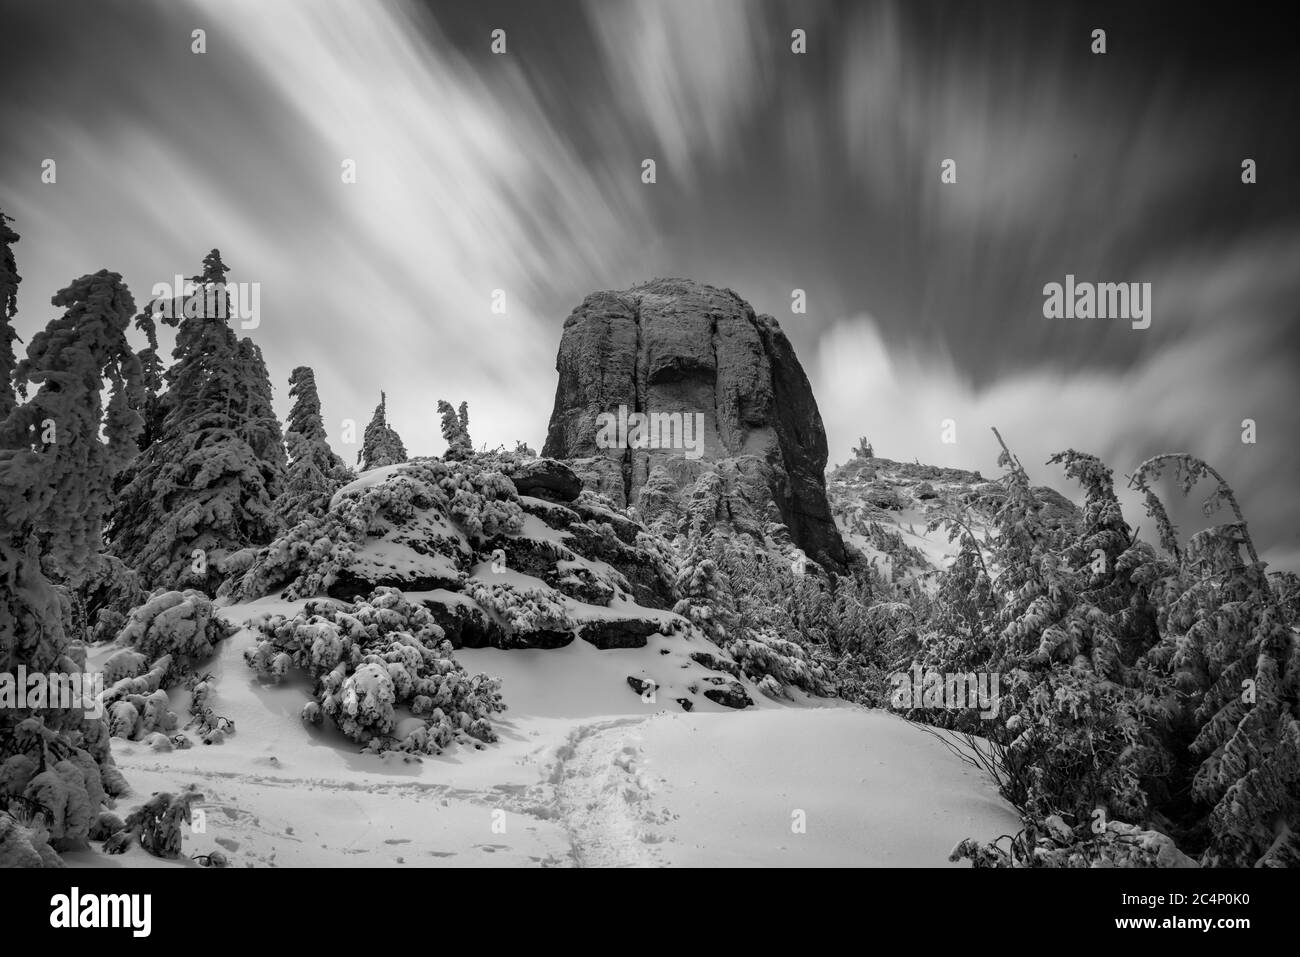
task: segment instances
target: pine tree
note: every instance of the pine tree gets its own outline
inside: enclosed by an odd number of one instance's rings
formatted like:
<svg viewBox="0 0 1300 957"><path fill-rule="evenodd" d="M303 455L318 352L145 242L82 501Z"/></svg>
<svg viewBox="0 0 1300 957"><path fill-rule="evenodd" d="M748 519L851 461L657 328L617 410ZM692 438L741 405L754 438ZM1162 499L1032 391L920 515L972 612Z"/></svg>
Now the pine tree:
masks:
<svg viewBox="0 0 1300 957"><path fill-rule="evenodd" d="M306 518L324 514L335 491L353 477L342 460L330 449L320 410L320 403L312 368L301 366L294 369L290 378L290 394L295 400L287 424L287 441L291 459L284 485L284 491L276 502L276 511L286 529L290 529Z"/></svg>
<svg viewBox="0 0 1300 957"><path fill-rule="evenodd" d="M161 398L164 379L164 368L160 357L154 315L157 304L153 300L135 317L135 327L146 336L147 347L139 353L143 373L144 397L141 412L144 422L138 442L140 452L147 449L160 435L165 412Z"/></svg>
<svg viewBox="0 0 1300 957"><path fill-rule="evenodd" d="M911 716L986 737L995 744L1004 795L1036 822L1055 814L1077 827L1097 810L1131 821L1145 820L1152 806L1146 785L1168 772L1168 755L1146 713L1159 693L1133 665L1156 638L1141 575L1133 573L1145 558L1121 516L1109 469L1092 456L1070 450L1051 458L1085 486L1083 519L1075 529L1053 529L1041 516L1042 507L1021 463L1004 445L999 464L1006 468L988 558L966 522L952 523L963 550L940 589L938 611L922 644L922 670L944 673L988 672L1003 676L999 713L989 722L976 710L950 712L917 705Z"/></svg>
<svg viewBox="0 0 1300 957"><path fill-rule="evenodd" d="M205 257L203 261L203 271L200 275L191 277L191 282L198 284L205 294L224 294L224 290L218 288L226 285L226 278L230 270L222 260L219 250L213 248Z"/></svg>
<svg viewBox="0 0 1300 957"><path fill-rule="evenodd" d="M462 401L458 412L445 400L438 400L438 410L441 415L441 428L443 437L449 443L444 458L449 461L463 460L473 455L473 445L468 432L468 416L467 403Z"/></svg>
<svg viewBox="0 0 1300 957"><path fill-rule="evenodd" d="M1234 492L1219 473L1197 457L1182 453L1154 457L1140 465L1130 482L1146 495L1148 513L1156 520L1160 538L1175 559L1175 569L1164 578L1161 605L1162 642L1148 653L1150 664L1174 676L1191 728L1190 751L1197 761L1189 788L1200 809L1209 808L1210 841L1201 863L1216 866L1300 867L1300 646L1294 607L1268 579ZM1149 486L1171 465L1184 495L1203 479L1215 486L1203 509L1208 516L1226 504L1233 512L1232 520L1198 533L1181 549L1166 511Z"/></svg>
<svg viewBox="0 0 1300 957"><path fill-rule="evenodd" d="M117 501L109 528L114 553L141 574L150 587L198 587L212 594L220 580L220 561L232 552L269 542L279 527L271 505L284 474L284 450L270 400L270 386L259 349L249 340L238 341L225 316L195 306L222 293L228 270L215 249L206 257L204 273L195 279L199 288L181 310L164 310L163 321L178 328L172 366L166 373L167 391L161 400L164 412L159 436L137 459Z"/></svg>
<svg viewBox="0 0 1300 957"><path fill-rule="evenodd" d="M3 590L8 613L0 615L0 658L9 668L15 655L48 667L54 652L37 653L42 638L56 640L63 628L33 596L46 593L41 566L34 553L38 538L46 569L75 580L99 551L101 527L112 475L126 463L141 422L130 406L142 389L141 365L125 340L125 329L135 305L119 274L104 271L82 277L53 297L52 304L68 308L33 339L26 358L15 367L20 393L25 394L27 383L39 383L39 392L29 401L16 407L0 425L0 471L3 500L0 560L7 585ZM106 408L100 395L106 380L111 388Z"/></svg>
<svg viewBox="0 0 1300 957"><path fill-rule="evenodd" d="M697 524L685 540L674 589L680 597L673 610L694 623L712 640L720 644L730 637L734 620L734 602L729 585L720 572L712 554L713 549L708 537Z"/></svg>
<svg viewBox="0 0 1300 957"><path fill-rule="evenodd" d="M17 288L22 279L18 274L12 246L21 237L6 225L13 220L0 211L0 421L4 420L15 407L15 375L16 360L13 343L18 337L10 322L16 314Z"/></svg>
<svg viewBox="0 0 1300 957"><path fill-rule="evenodd" d="M398 434L386 422L386 394L381 391L381 401L365 431L362 450L358 454L358 461L363 471L407 462L407 452Z"/></svg>
<svg viewBox="0 0 1300 957"><path fill-rule="evenodd" d="M298 366L292 372L289 380L290 386L289 394L294 400L286 425L286 433L297 433L311 443L323 471L345 467L343 461L330 450L326 431L323 422L319 397L313 370L306 366Z"/></svg>
<svg viewBox="0 0 1300 957"><path fill-rule="evenodd" d="M280 424L274 412L271 383L260 348L248 337L239 340L236 351L236 391L232 398L235 414L240 420L241 436L259 458L271 467L267 486L268 494L274 499L279 493L279 487L287 463L284 439Z"/></svg>
<svg viewBox="0 0 1300 957"><path fill-rule="evenodd" d="M111 478L135 450L142 376L140 364L124 335L135 306L119 274L104 270L78 279L51 299L66 311L33 338L26 357L15 369L20 394L26 397L28 384L38 384L37 394L0 420L0 671L76 673L82 670L65 632L59 592L45 576L48 569L75 586L99 550L103 516L108 503ZM112 763L105 722L87 717L81 707L0 709L0 762L8 795L25 798L30 806L43 806L46 828L25 828L19 818L0 812L6 857L17 851L25 863L58 865L46 842L60 846L84 843L107 793L120 794L126 786ZM110 395L106 406L101 397L106 386Z"/></svg>

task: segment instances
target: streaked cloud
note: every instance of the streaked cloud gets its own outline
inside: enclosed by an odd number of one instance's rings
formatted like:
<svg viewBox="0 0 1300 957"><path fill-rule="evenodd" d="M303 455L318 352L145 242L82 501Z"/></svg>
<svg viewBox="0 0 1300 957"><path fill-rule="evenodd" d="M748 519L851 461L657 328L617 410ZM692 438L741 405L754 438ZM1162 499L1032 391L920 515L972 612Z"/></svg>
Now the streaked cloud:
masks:
<svg viewBox="0 0 1300 957"><path fill-rule="evenodd" d="M1177 264L1158 274L1164 313L1186 317L1185 333L1157 348L1146 349L1137 365L1117 370L1049 365L1009 375L986 387L975 386L951 355L900 347L882 338L879 322L867 314L846 318L820 341L812 375L830 438L833 461L844 461L859 435L867 436L881 456L977 470L993 478L999 449L990 427L998 428L1036 480L1077 498L1058 468L1044 465L1051 453L1071 448L1096 454L1115 470L1126 515L1132 524L1151 527L1137 495L1125 489L1125 478L1142 460L1162 452L1191 451L1217 468L1241 496L1252 532L1265 557L1279 567L1300 569L1300 538L1294 495L1300 475L1300 405L1279 399L1296 389L1295 364L1259 327L1294 310L1288 296L1292 280L1277 264L1300 252L1300 234L1265 255L1249 250L1224 262ZM1228 517L1205 518L1198 513L1199 498L1184 502L1171 486L1164 490L1184 536ZM950 418L957 424L957 443L943 444L941 423ZM1242 443L1242 420L1256 420L1256 444ZM1137 342L1146 333L1129 331Z"/></svg>
<svg viewBox="0 0 1300 957"><path fill-rule="evenodd" d="M189 0L146 4L110 2L6 3L7 96L1 104L0 205L19 220L20 331L27 339L52 316L48 297L74 277L106 266L122 272L142 303L152 284L194 272L209 247L220 247L237 280L262 282L261 343L285 414L289 370L313 365L333 435L344 417L364 425L384 388L392 421L414 453L440 453L436 399L467 400L477 443L541 442L555 387L554 358L564 316L587 292L675 274L730 287L782 321L807 368L839 459L864 432L884 454L991 470L996 454L986 424L998 424L1030 464L1065 446L1093 450L1120 470L1177 445L1222 465L1274 552L1300 555L1295 516L1297 405L1300 191L1282 172L1294 142L1286 51L1266 48L1267 33L1223 35L1187 54L1157 15L1128 5L1082 6L750 2L746 0L561 0L545 5ZM1151 281L1156 311L1150 331L1043 321L1041 288L1071 272L1090 281ZM1089 25L1104 13L1113 49L1104 59L1086 54ZM488 54L488 28L498 16L511 27L509 55ZM1260 186L1241 186L1237 166L1246 154L1260 160ZM1236 437L1242 417L1259 421L1259 445L1242 448ZM958 419L960 445L940 446L938 419ZM659 158L658 185L640 183L641 158ZM958 186L939 184L939 161L958 160ZM789 315L791 288L807 290L809 313ZM43 158L58 159L58 185L39 184ZM808 55L790 53L790 29L808 30ZM190 53L190 30L207 29L208 53ZM357 161L358 183L341 183L342 160ZM506 292L506 315L489 311L494 289Z"/></svg>
<svg viewBox="0 0 1300 957"><path fill-rule="evenodd" d="M678 174L690 178L689 162L700 159L732 163L740 159L743 125L763 100L770 84L774 57L785 42L777 38L759 6L727 0L587 0L587 10L620 106L641 122Z"/></svg>

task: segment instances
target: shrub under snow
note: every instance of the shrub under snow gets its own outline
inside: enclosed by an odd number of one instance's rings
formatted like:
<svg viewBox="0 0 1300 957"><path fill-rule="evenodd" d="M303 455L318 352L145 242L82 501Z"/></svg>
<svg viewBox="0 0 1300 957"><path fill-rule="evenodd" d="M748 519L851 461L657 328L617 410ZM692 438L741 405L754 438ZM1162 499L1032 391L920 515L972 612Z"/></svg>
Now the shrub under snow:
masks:
<svg viewBox="0 0 1300 957"><path fill-rule="evenodd" d="M470 676L452 656L452 647L426 608L411 603L395 588L378 588L369 598L352 605L312 601L296 617L272 616L259 626L265 639L245 652L247 663L262 676L280 680L293 668L304 669L316 679L315 699L304 708L303 719L316 724L328 716L346 735L376 751L388 748L436 754L452 743L492 742L497 739L487 716L506 709L500 694L500 680L481 675Z"/></svg>
<svg viewBox="0 0 1300 957"><path fill-rule="evenodd" d="M576 624L566 607L562 595L547 588L520 588L507 583L491 583L479 580L469 580L466 585L466 593L481 606L492 611L508 624L515 635L539 631L568 631Z"/></svg>
<svg viewBox="0 0 1300 957"><path fill-rule="evenodd" d="M176 796L168 792L155 793L150 800L130 813L124 823L124 827L114 830L105 842L104 849L107 854L119 854L126 851L133 840L138 840L145 850L156 857L174 859L180 855L183 839L181 823L191 824L192 805L203 799L203 795L194 791L186 791Z"/></svg>
<svg viewBox="0 0 1300 957"><path fill-rule="evenodd" d="M222 594L229 592L244 600L259 598L281 587L286 598L294 599L322 595L370 537L409 520L417 510L441 509L473 545L482 545L495 535L519 533L523 525L523 512L513 485L503 474L472 461L446 462L436 459L420 459L407 463L400 471L377 484L347 491L337 500L326 514L308 518L275 540L244 574L223 586Z"/></svg>
<svg viewBox="0 0 1300 957"><path fill-rule="evenodd" d="M121 794L125 784L114 766L97 721L85 720L82 731L71 735L54 732L33 716L17 724L11 736L0 742L0 808L7 808L7 813L0 813L0 859L9 855L28 860L27 846L44 859L49 856L40 847L48 841L57 851L85 844L93 823L109 794Z"/></svg>
<svg viewBox="0 0 1300 957"><path fill-rule="evenodd" d="M796 642L767 633L751 633L750 637L736 639L727 644L726 649L734 658L745 675L758 682L761 690L771 697L782 697L785 693L785 686L795 686L813 695L829 695L835 692L828 674L822 666L810 660L804 648Z"/></svg>
<svg viewBox="0 0 1300 957"><path fill-rule="evenodd" d="M213 602L200 591L157 590L146 602L131 611L126 624L118 636L118 643L132 649L146 660L168 656L177 673L186 672L194 663L212 656L216 643L234 634L234 628L214 614ZM112 680L107 673L110 664L116 669L126 663L115 655L105 665L106 681ZM173 675L167 676L167 685L172 683Z"/></svg>

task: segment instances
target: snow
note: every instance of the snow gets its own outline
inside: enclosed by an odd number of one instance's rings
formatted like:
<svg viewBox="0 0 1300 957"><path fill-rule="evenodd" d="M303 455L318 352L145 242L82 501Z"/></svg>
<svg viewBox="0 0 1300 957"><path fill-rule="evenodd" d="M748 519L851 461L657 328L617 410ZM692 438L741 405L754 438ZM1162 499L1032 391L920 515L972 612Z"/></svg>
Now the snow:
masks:
<svg viewBox="0 0 1300 957"><path fill-rule="evenodd" d="M559 649L460 649L455 656L470 673L482 672L503 678L503 694L510 709L504 717L513 718L523 715L573 719L583 719L628 714L645 717L666 709L681 712L675 698L686 695L686 685L712 673L689 659L689 651L707 649L704 641L690 642L680 636L650 635L645 648L602 651L580 638ZM626 682L628 676L655 680L654 703L644 703ZM694 710L731 710L697 694ZM751 684L746 688L759 707L766 701Z"/></svg>
<svg viewBox="0 0 1300 957"><path fill-rule="evenodd" d="M406 463L399 463L394 465L382 466L367 470L356 479L337 490L331 498L330 509L334 508L345 495L352 492L357 492L381 484L389 477L405 470Z"/></svg>
<svg viewBox="0 0 1300 957"><path fill-rule="evenodd" d="M405 542L382 538L377 540L369 540L364 547L358 549L347 567L348 571L364 580L392 580L424 578L437 578L455 582L458 572L458 567L454 560L443 554L420 552Z"/></svg>
<svg viewBox="0 0 1300 957"><path fill-rule="evenodd" d="M623 719L581 728L564 767L559 791L566 818L582 824L575 836L577 862L585 865L724 866L941 866L956 842L975 833L992 837L1019 829L1016 816L972 769L953 758L939 741L902 719L884 712L839 707L814 709L775 709L743 714L662 714L643 720Z"/></svg>
<svg viewBox="0 0 1300 957"><path fill-rule="evenodd" d="M562 545L569 534L563 530L551 527L536 515L525 512L522 521L521 531L515 537L554 543ZM520 496L521 502L538 500Z"/></svg>
<svg viewBox="0 0 1300 957"><path fill-rule="evenodd" d="M997 796L991 784L925 732L888 713L802 696L793 707L753 693L755 707L736 713L697 696L696 710L683 713L672 698L677 686L706 674L687 654L712 647L698 637L652 635L645 648L602 651L581 640L556 650L461 649L455 654L469 671L500 675L511 711L493 721L502 740L481 750L452 748L439 757L364 754L332 726L308 727L298 717L310 689L301 675L278 685L262 684L241 658L255 634L246 628L220 644L217 656L203 668L215 677L209 704L237 728L222 744L158 753L142 742L113 741L114 756L134 791L116 809L122 815L157 791L197 787L203 833L185 833L184 857L221 849L236 866L409 866L738 865L742 866L877 865L947 866L947 853L963 837L991 838L1018 828L1013 809ZM153 866L163 863L136 850L117 858L90 851L69 855L71 866ZM294 613L303 603L270 598L220 611L232 623L271 613ZM664 683L650 704L626 685L627 675L651 675ZM795 833L795 811L806 813L806 833ZM173 708L182 714L184 692L173 692Z"/></svg>

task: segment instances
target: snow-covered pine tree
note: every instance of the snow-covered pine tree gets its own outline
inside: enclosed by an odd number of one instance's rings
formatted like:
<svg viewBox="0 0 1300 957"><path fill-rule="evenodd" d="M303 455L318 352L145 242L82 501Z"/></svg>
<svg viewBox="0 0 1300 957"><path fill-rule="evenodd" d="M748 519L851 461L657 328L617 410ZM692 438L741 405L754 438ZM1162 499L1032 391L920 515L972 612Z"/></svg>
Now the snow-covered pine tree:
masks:
<svg viewBox="0 0 1300 957"><path fill-rule="evenodd" d="M977 533L970 506L966 503L944 501L934 511L927 525L930 530L946 526L949 540L958 544L958 553L940 579L923 639L928 663L948 672L965 672L983 669L993 657L995 637L999 628L997 616L1004 600L995 587L989 564L992 560L992 546ZM890 663L904 670L912 663L908 660ZM987 499L980 502L987 507Z"/></svg>
<svg viewBox="0 0 1300 957"><path fill-rule="evenodd" d="M680 597L673 610L694 623L714 642L721 644L730 638L734 604L729 585L720 572L713 557L709 537L700 525L695 525L684 540L675 588Z"/></svg>
<svg viewBox="0 0 1300 957"><path fill-rule="evenodd" d="M119 274L104 271L82 277L51 299L54 305L68 308L33 339L26 357L15 367L20 396L26 394L28 382L40 384L35 397L14 409L0 425L0 472L4 507L0 511L4 532L0 539L9 614L0 615L0 663L10 666L14 655L47 667L57 652L39 649L43 636L57 644L63 626L45 617L58 609L42 586L41 567L22 554L39 539L46 569L74 580L97 554L111 476L128 460L141 421L131 406L142 390L140 363L124 337L134 303ZM111 390L106 408L100 397L106 380Z"/></svg>
<svg viewBox="0 0 1300 957"><path fill-rule="evenodd" d="M240 422L241 436L258 457L270 467L268 475L268 493L273 499L278 496L287 463L283 433L273 408L272 386L260 348L249 338L245 337L238 342L236 353L237 358L236 393L232 398Z"/></svg>
<svg viewBox="0 0 1300 957"><path fill-rule="evenodd" d="M145 393L141 412L144 423L138 442L140 452L149 447L160 436L165 412L161 398L164 381L164 368L160 357L155 323L153 316L157 302L151 302L135 317L135 327L146 336L147 347L139 353L142 368Z"/></svg>
<svg viewBox="0 0 1300 957"><path fill-rule="evenodd" d="M300 366L293 370L290 379L290 395L295 399L287 423L287 443L289 447L290 461L282 493L276 502L275 509L287 531L305 518L324 514L335 491L351 479L351 472L330 447L321 416L320 402L312 368Z"/></svg>
<svg viewBox="0 0 1300 957"><path fill-rule="evenodd" d="M210 303L228 272L216 249L207 256L196 294L163 321L178 327L172 367L168 370L161 435L137 459L115 505L109 528L113 552L141 574L151 588L198 588L212 594L221 580L220 561L231 552L268 543L279 528L271 502L284 473L279 427L270 408L270 388L259 351L250 341L239 342L224 316L194 304Z"/></svg>
<svg viewBox="0 0 1300 957"><path fill-rule="evenodd" d="M448 442L448 448L443 459L450 461L463 460L473 455L473 447L468 430L468 418L467 403L462 401L458 412L445 400L439 400L437 408L441 415L441 428L444 439Z"/></svg>
<svg viewBox="0 0 1300 957"><path fill-rule="evenodd" d="M381 391L381 401L365 431L362 450L358 454L358 462L363 471L407 462L407 453L400 437L388 424L386 418L386 394Z"/></svg>
<svg viewBox="0 0 1300 957"><path fill-rule="evenodd" d="M4 420L14 408L16 403L14 374L16 363L13 342L18 338L11 321L16 312L17 288L22 279L18 274L12 246L21 237L6 224L14 220L0 211L0 421Z"/></svg>
<svg viewBox="0 0 1300 957"><path fill-rule="evenodd" d="M1234 492L1219 473L1196 456L1180 453L1151 458L1137 468L1130 482L1146 495L1148 513L1156 520L1161 541L1175 557L1176 569L1164 579L1160 607L1162 641L1147 654L1151 665L1173 676L1194 735L1188 747L1199 763L1190 782L1192 796L1201 809L1209 807L1210 840L1201 863L1220 866L1300 867L1300 639L1293 605L1268 579ZM1170 466L1184 495L1203 479L1214 484L1203 510L1208 515L1227 504L1233 512L1232 520L1195 534L1185 548L1178 548L1176 533L1151 485Z"/></svg>
<svg viewBox="0 0 1300 957"><path fill-rule="evenodd" d="M148 598L148 592L142 586L138 575L115 556L101 551L90 564L72 592L73 614L72 618L73 634L88 644L114 640L125 625L128 613Z"/></svg>
<svg viewBox="0 0 1300 957"><path fill-rule="evenodd" d="M1094 457L1071 450L1052 457L1086 488L1083 519L1075 529L1053 529L1041 516L1041 506L1021 463L1004 445L999 464L1006 468L988 558L972 534L957 527L963 542L962 558L939 593L939 605L922 644L922 668L943 673L989 672L1000 676L1000 709L993 721L984 720L976 709L952 711L922 706L910 716L983 736L994 742L1004 794L1036 824L1055 814L1075 828L1088 823L1096 810L1130 821L1145 820L1151 805L1144 784L1167 770L1167 754L1145 713L1158 689L1142 689L1142 671L1131 669L1139 655L1154 639L1142 589L1132 573L1141 562L1115 498L1110 471ZM986 583L989 568L997 575L990 586Z"/></svg>
<svg viewBox="0 0 1300 957"><path fill-rule="evenodd" d="M297 433L309 442L312 454L321 470L326 473L346 469L345 462L330 449L322 416L319 396L313 370L306 366L298 366L292 371L289 381L290 387L289 394L294 400L286 425L286 433Z"/></svg>
<svg viewBox="0 0 1300 957"><path fill-rule="evenodd" d="M141 367L124 334L136 307L119 274L105 270L80 278L54 296L51 303L66 310L35 337L15 371L20 395L26 397L28 384L38 384L37 394L0 420L0 671L11 672L21 665L31 672L75 672L83 670L65 632L59 593L45 575L47 569L76 584L100 548L102 519L109 499L111 477L133 453L141 421L136 410L142 389ZM81 708L0 709L0 776L7 792L48 810L43 825L29 825L1 811L0 824L7 847L28 863L58 864L45 845L84 841L107 793L120 794L125 786L111 760L105 721L87 719Z"/></svg>

